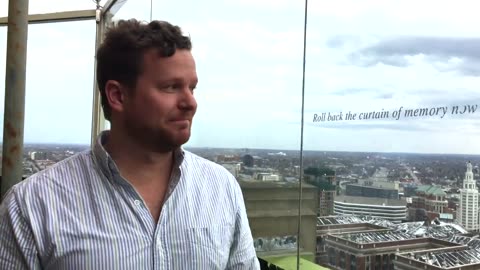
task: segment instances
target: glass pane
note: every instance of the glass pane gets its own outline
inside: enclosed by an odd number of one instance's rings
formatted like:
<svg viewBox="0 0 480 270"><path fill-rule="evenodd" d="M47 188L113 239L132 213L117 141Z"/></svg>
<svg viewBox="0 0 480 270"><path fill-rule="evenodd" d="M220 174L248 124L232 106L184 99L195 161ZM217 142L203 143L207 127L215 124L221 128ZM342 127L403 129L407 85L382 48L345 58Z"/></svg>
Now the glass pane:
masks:
<svg viewBox="0 0 480 270"><path fill-rule="evenodd" d="M6 63L7 41L7 28L5 27L0 27L0 75L2 76L0 79L0 123L2 128L2 132L0 132L0 141L3 141L3 121L4 109L5 87L5 73Z"/></svg>
<svg viewBox="0 0 480 270"><path fill-rule="evenodd" d="M236 177L242 188L257 254L265 265L278 256L296 260L297 249L298 196L300 129L302 47L303 19L303 6L293 2L286 7L281 3L279 7L250 1L165 1L155 1L152 18L170 21L179 26L192 37L193 53L196 58L199 83L196 92L198 107L193 126L193 134L186 149L224 166ZM316 211L314 201L314 189L306 189L302 212L304 216L302 227L303 233L300 246L302 256L313 261L315 250L315 239Z"/></svg>
<svg viewBox="0 0 480 270"><path fill-rule="evenodd" d="M30 25L29 32L27 67L25 126L25 175L34 173L78 152L89 148L91 132L94 51L95 21L83 21L80 22L57 23Z"/></svg>
<svg viewBox="0 0 480 270"><path fill-rule="evenodd" d="M3 129L4 129L3 125L4 121L5 97L5 74L6 64L7 32L7 28L5 27L0 27L0 74L4 76L0 79L0 124L1 128L0 137L0 144L1 145L3 150ZM2 168L2 164L0 162L0 169ZM1 159L0 159L1 162L3 160ZM3 157L3 152L2 155Z"/></svg>
<svg viewBox="0 0 480 270"><path fill-rule="evenodd" d="M477 192L475 182L478 178L479 151L478 100L480 81L480 33L477 26L480 22L476 12L478 4L472 1L363 1L310 1L308 26L306 103L305 122L305 180L319 188L319 216L352 215L358 217L345 222L370 222L374 219L384 220L383 226L395 229L397 224L407 221L429 221L447 220L462 223L456 203L460 205L461 189ZM330 255L345 251L332 237L330 242L319 244L318 262L326 265L349 264L342 259L356 258L355 264L365 264L362 249L346 252L340 261L327 261ZM379 240L374 232L369 234L370 240L351 233L342 237L355 242ZM376 264L384 263L384 267L394 267L390 260L372 258L366 265L373 269ZM469 160L473 167L470 181L465 180L468 176ZM416 238L410 231L397 237ZM478 206L475 206L474 215L478 215ZM477 218L472 226L478 226ZM446 236L435 236L447 240Z"/></svg>
<svg viewBox="0 0 480 270"><path fill-rule="evenodd" d="M114 13L114 16L110 20L112 21L104 21L107 25L113 21L117 21L123 19L129 19L134 18L138 20L144 21L148 21L150 20L152 4L150 0L137 0L135 1L119 0L115 6L115 9L119 9ZM110 122L107 120L105 120L104 125L102 129L106 130L110 129Z"/></svg>

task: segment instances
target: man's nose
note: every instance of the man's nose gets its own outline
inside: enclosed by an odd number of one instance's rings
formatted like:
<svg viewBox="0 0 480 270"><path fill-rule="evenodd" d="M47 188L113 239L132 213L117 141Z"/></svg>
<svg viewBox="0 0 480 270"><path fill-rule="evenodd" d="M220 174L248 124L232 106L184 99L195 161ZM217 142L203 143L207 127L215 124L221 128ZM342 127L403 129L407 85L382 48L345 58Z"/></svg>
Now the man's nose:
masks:
<svg viewBox="0 0 480 270"><path fill-rule="evenodd" d="M197 103L192 90L188 87L185 88L182 92L179 103L179 108L183 110L195 110L197 106Z"/></svg>

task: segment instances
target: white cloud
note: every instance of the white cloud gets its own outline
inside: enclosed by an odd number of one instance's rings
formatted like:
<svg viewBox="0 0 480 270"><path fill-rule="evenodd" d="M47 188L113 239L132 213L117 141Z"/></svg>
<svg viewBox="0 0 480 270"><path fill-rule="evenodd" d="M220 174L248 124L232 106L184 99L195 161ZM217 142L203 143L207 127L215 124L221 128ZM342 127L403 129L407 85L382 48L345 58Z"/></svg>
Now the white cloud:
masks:
<svg viewBox="0 0 480 270"><path fill-rule="evenodd" d="M266 1L239 0L234 2L214 1L208 2L154 3L154 17L177 23L192 36L200 81L197 96L199 106L191 145L199 146L250 147L288 149L298 149L299 143L300 95L303 40L303 2L294 0ZM335 1L311 1L308 26L306 100L306 122L313 112L338 111L365 112L385 108L452 105L456 102L476 102L480 78L455 72L460 68L475 70L476 64L459 57L436 58L426 54L418 53L394 56L364 65L353 65L351 55L388 37L414 36L455 37L477 37L480 17L476 16L478 1L431 1L339 0ZM32 70L29 87L37 87L28 98L38 100L45 110L29 122L28 133L49 137L40 124L47 119L63 117L58 112L82 110L77 101L85 88L84 100L90 98L92 84L89 63L93 57L86 48L78 45L94 39L93 32L54 27L37 33L32 26L29 59ZM476 143L478 117L462 117L439 121L415 120L393 128L394 122L389 122L380 127L373 122L364 122L363 128L321 128L308 126L305 133L306 149L423 152L470 152L480 150L480 143ZM88 0L74 1L48 1L32 0L30 9L35 12L92 8L94 4ZM116 19L137 17L142 20L149 20L150 0L130 1L117 14ZM58 80L50 79L49 70L54 70ZM0 0L0 10L6 10L6 0ZM62 97L63 102L50 102L51 97ZM81 120L85 130L89 130L89 120ZM80 120L91 116L85 110ZM68 91L76 95L68 99ZM42 91L49 98L42 100ZM193 8L185 10L186 4Z"/></svg>
<svg viewBox="0 0 480 270"><path fill-rule="evenodd" d="M232 5L235 6L246 8L253 8L271 10L278 10L296 8L303 8L302 4L304 3L302 1L290 0L264 0L260 1L254 0L235 0L237 1L232 1Z"/></svg>
<svg viewBox="0 0 480 270"><path fill-rule="evenodd" d="M223 42L236 49L237 53L244 53L248 56L252 57L259 57L270 60L273 58L292 59L297 60L301 59L303 48L303 29L292 25L288 26L287 24L281 25L278 28L270 29L255 21L247 20L245 21L232 22L218 21L209 21L203 27L209 30L208 40L217 37L221 37L222 44Z"/></svg>
<svg viewBox="0 0 480 270"><path fill-rule="evenodd" d="M374 33L384 35L417 35L436 36L440 35L457 36L474 35L478 33L476 25L480 25L480 18L475 12L479 6L479 2L474 0L456 1L421 1L369 0L363 1L345 0L337 1L310 1L309 26L317 29L326 34L342 34L357 33L369 34Z"/></svg>

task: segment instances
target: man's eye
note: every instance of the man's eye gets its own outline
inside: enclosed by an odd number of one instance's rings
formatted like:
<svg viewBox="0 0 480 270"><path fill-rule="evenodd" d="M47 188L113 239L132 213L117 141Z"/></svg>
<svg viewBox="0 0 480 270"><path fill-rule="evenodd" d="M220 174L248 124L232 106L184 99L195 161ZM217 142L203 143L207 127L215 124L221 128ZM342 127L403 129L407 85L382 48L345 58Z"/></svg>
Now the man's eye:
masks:
<svg viewBox="0 0 480 270"><path fill-rule="evenodd" d="M171 85L166 85L160 88L163 90L168 92L172 92L177 90L178 88L178 86L174 84L169 84Z"/></svg>

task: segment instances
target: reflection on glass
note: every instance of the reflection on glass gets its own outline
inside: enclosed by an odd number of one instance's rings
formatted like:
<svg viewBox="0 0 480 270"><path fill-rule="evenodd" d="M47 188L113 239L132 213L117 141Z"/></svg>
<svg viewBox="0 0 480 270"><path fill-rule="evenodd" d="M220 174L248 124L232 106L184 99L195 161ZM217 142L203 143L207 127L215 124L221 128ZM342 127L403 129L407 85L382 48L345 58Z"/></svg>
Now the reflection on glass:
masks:
<svg viewBox="0 0 480 270"><path fill-rule="evenodd" d="M316 244L316 188L307 184L304 193L305 201L302 205L302 235L298 236L299 185L300 169L299 161L302 63L303 5L299 2L282 3L274 5L251 1L211 1L154 2L153 18L169 21L182 27L185 32L190 34L193 42L193 53L196 58L199 83L195 91L198 107L193 126L192 137L185 148L223 166L236 177L242 189L253 236L256 240L257 256L267 262L283 258L296 263L297 247L302 257L313 262ZM294 243L284 243L285 239L296 239Z"/></svg>
<svg viewBox="0 0 480 270"><path fill-rule="evenodd" d="M324 231L318 237L317 262L322 265L351 269L406 269L396 254L410 252L416 256L428 256L433 259L414 266L420 269L434 264L437 253L418 254L412 240L421 237L440 239L441 246L453 246L459 241L453 236L478 231L478 189L474 183L479 179L480 145L477 141L478 133L478 87L480 83L479 36L475 27L480 21L472 10L477 3L465 2L460 5L455 1L434 2L394 1L369 1L360 3L356 1L318 1L310 3L308 24L306 109L305 116L305 180L319 189L319 231ZM371 228L360 224L372 218L387 221L395 225L376 223L382 228ZM332 215L347 215L353 217L348 221ZM373 243L384 248L383 253L367 243ZM456 251L450 254L458 260L462 255ZM357 232L347 234L350 229ZM472 255L469 260L476 262ZM391 251L386 251L391 244Z"/></svg>
<svg viewBox="0 0 480 270"><path fill-rule="evenodd" d="M274 250L296 250L297 248L297 237L295 236L284 236L282 237L262 238L262 237L255 239L254 238L254 242L255 248L257 252L266 251L266 252Z"/></svg>
<svg viewBox="0 0 480 270"><path fill-rule="evenodd" d="M476 26L480 24L473 2L460 5L454 1L435 2L355 1L314 1L309 4L304 171L301 234L297 235L300 167L299 160L303 4L293 1L281 1L274 4L263 1L184 1L180 2L164 1L154 3L153 18L167 20L179 25L192 37L200 82L195 94L199 105L191 139L185 148L223 166L237 178L242 189L258 256L266 261L295 257L298 248L302 258L328 266L349 269L401 268L402 259L423 256L442 258L438 253L420 254L409 243L420 236L437 239L423 242L424 246L454 247L447 256L465 256L454 244L462 243L473 249L478 242L460 234L478 231L479 223L477 181L480 177L479 164L478 122L479 102L477 92L480 85L479 38ZM72 23L41 30L31 27L27 90L26 141L76 143L88 143L91 111L91 84L93 76L93 27L75 25L75 29L86 29L73 36ZM73 148L52 151L50 155L40 147L27 150L25 161L27 173L33 173L36 167L45 167L81 149ZM115 15L114 20L132 18L150 20L150 0L129 2ZM371 255L365 256L365 248L354 244L359 238L362 243L388 243L392 248L390 254L380 254L373 246L368 246ZM402 251L395 250L396 241L402 241ZM50 123L62 123L62 130L53 128ZM422 269L431 262L422 260ZM411 255L395 256L400 251ZM346 251L341 245L352 247Z"/></svg>

